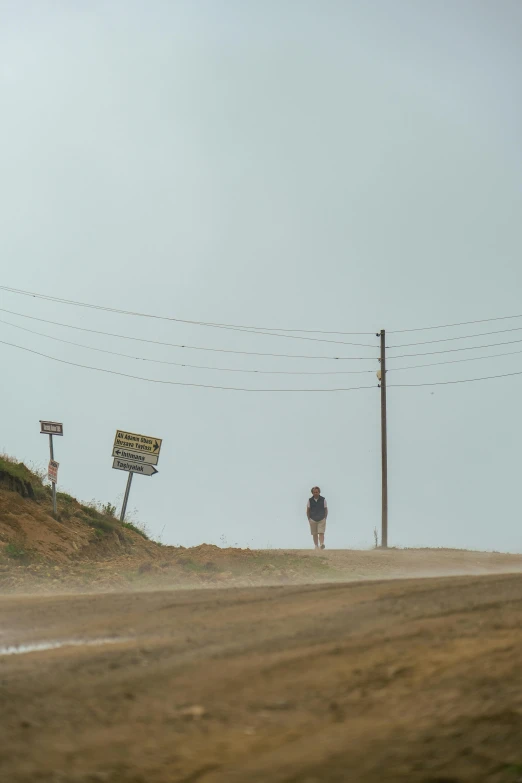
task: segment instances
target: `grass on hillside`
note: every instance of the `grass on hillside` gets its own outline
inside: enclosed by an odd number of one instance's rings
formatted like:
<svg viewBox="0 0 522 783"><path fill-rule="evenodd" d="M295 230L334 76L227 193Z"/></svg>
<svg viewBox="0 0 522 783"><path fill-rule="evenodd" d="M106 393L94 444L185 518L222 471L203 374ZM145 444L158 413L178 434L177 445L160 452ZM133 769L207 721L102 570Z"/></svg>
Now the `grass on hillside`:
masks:
<svg viewBox="0 0 522 783"><path fill-rule="evenodd" d="M92 501L88 504L79 503L70 495L66 493L57 493L57 500L59 504L60 518L69 519L73 516L80 519L93 528L101 535L105 534L116 533L120 539L123 535L122 527L133 531L148 540L149 538L145 530L130 522L120 522L116 515L116 507L109 503L103 504L96 501Z"/></svg>
<svg viewBox="0 0 522 783"><path fill-rule="evenodd" d="M0 454L0 476L7 475L24 485L29 485L32 489L35 499L41 500L50 495L50 487L46 487L43 483L45 472L39 469L35 465L30 468L23 463L18 461L6 454Z"/></svg>
<svg viewBox="0 0 522 783"><path fill-rule="evenodd" d="M85 504L78 501L68 493L57 491L58 521L66 522L74 518L83 522L93 528L97 537L102 538L106 535L114 533L123 541L124 535L122 528L130 529L148 541L149 537L144 526L128 521L121 523L116 516L116 507L109 503L103 504L95 501ZM34 466L29 467L6 454L0 454L0 478L6 475L14 479L15 484L14 491L18 491L15 483L20 482L23 493L29 485L36 502L49 504L51 500L51 486L44 484L47 472ZM16 558L16 554L12 553L11 557Z"/></svg>

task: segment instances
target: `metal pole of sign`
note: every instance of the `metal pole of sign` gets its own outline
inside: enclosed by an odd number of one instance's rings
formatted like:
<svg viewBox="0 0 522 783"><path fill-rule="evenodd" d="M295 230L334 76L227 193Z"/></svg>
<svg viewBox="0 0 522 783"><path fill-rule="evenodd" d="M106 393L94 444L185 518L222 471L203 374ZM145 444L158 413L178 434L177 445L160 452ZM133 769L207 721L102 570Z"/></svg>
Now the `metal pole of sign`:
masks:
<svg viewBox="0 0 522 783"><path fill-rule="evenodd" d="M133 472L129 472L126 488L123 501L120 518L120 522L124 522L129 495L133 476Z"/></svg>
<svg viewBox="0 0 522 783"><path fill-rule="evenodd" d="M57 510L56 487L56 483L52 480L52 494L53 512L53 516L56 520L57 514ZM52 434L49 434L50 454L50 460L54 462L54 457L53 438Z"/></svg>
<svg viewBox="0 0 522 783"><path fill-rule="evenodd" d="M387 417L386 394L386 364L385 341L385 330L380 330L380 345L381 351L380 364L381 380L380 378L381 398L381 449L382 471L382 523L381 544L382 548L388 548L388 492L387 469Z"/></svg>

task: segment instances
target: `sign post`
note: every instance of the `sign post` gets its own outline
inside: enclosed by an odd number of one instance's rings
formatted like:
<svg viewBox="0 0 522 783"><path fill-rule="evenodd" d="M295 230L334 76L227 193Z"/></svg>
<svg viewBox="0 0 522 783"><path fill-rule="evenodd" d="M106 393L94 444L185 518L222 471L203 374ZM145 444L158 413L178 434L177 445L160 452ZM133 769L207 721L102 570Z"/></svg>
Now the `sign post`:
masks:
<svg viewBox="0 0 522 783"><path fill-rule="evenodd" d="M59 463L55 462L54 457L53 435L63 436L63 424L61 423L45 421L40 420L41 430L41 434L49 434L50 460L48 470L48 477L52 484L52 493L53 515L56 520L57 517L57 509L56 488Z"/></svg>
<svg viewBox="0 0 522 783"><path fill-rule="evenodd" d="M123 501L120 518L120 522L123 523L125 519L125 517L128 500L130 493L131 483L132 485L133 472L129 472Z"/></svg>
<svg viewBox="0 0 522 783"><path fill-rule="evenodd" d="M112 468L128 472L128 478L120 515L120 522L124 522L133 477L135 473L148 476L152 476L159 472L154 467L158 462L162 443L162 439L118 430L115 437L112 454L114 458Z"/></svg>

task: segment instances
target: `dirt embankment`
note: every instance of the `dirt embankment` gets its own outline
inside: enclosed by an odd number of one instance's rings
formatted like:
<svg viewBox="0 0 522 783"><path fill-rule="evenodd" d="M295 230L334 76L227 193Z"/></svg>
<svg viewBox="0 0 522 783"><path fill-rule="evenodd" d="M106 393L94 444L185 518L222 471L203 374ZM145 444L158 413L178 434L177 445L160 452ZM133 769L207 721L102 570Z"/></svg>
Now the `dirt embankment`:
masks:
<svg viewBox="0 0 522 783"><path fill-rule="evenodd" d="M0 592L41 592L231 586L250 586L264 584L295 584L335 581L522 571L522 556L449 550L435 550L305 551L223 549L206 543L192 548L163 546L146 538L140 530L132 525L121 525L110 507L81 504L69 495L59 494L58 519L53 519L50 491L37 476L23 465L0 459Z"/></svg>
<svg viewBox="0 0 522 783"><path fill-rule="evenodd" d="M226 549L204 544L193 548L163 546L147 538L143 531L131 524L121 524L109 506L82 504L64 493L58 493L58 519L53 519L50 489L39 477L24 465L0 457L0 590L23 592L77 590L92 590L245 584L298 581L304 578L314 581L328 575L328 564L322 559L306 560L298 553L255 552L250 550Z"/></svg>

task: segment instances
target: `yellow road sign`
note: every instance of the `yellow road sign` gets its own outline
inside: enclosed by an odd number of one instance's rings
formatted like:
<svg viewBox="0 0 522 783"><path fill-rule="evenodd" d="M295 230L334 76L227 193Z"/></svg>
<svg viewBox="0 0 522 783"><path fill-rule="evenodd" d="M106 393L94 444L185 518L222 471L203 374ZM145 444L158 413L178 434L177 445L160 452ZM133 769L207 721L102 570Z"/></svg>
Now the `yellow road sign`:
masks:
<svg viewBox="0 0 522 783"><path fill-rule="evenodd" d="M134 433L117 430L114 442L114 448L123 448L136 451L147 454L152 454L159 456L162 443L162 439Z"/></svg>

